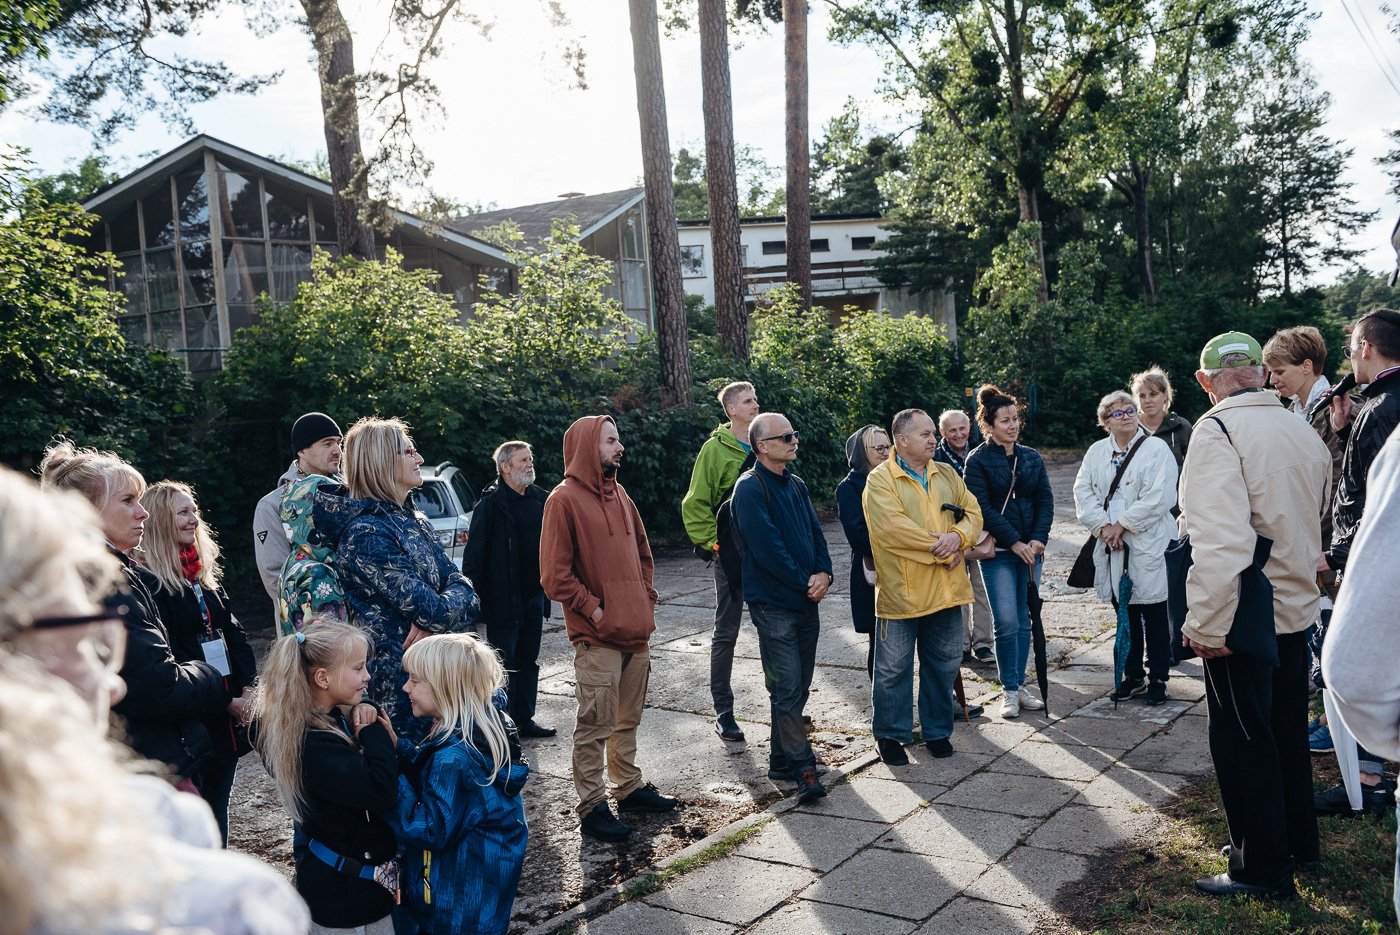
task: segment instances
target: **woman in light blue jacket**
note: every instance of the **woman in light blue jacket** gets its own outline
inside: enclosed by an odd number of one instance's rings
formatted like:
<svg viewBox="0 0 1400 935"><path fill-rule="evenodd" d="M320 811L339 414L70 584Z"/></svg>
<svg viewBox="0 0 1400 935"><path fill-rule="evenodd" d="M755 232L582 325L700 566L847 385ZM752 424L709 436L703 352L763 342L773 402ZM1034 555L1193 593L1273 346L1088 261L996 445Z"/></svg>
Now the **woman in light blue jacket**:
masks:
<svg viewBox="0 0 1400 935"><path fill-rule="evenodd" d="M1178 469L1169 445L1141 430L1133 397L1121 390L1104 396L1098 404L1098 421L1109 435L1091 446L1083 460L1074 485L1077 517L1102 544L1095 548L1095 587L1100 598L1117 606L1119 583L1125 567L1134 587L1129 601L1130 649L1123 680L1114 700L1142 697L1149 706L1165 702L1165 685L1172 659L1171 636L1167 613L1167 580L1164 552L1177 533L1171 510L1176 501ZM1128 464L1110 498L1113 478L1124 461ZM1144 672L1144 647L1148 671Z"/></svg>

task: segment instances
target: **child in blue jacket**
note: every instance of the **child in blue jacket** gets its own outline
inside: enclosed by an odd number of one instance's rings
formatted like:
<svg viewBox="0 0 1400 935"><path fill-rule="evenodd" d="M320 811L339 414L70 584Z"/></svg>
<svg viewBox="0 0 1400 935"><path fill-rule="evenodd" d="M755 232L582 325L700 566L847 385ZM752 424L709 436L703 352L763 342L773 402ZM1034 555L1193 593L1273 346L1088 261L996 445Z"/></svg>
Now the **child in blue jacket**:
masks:
<svg viewBox="0 0 1400 935"><path fill-rule="evenodd" d="M520 753L514 725L504 712L506 675L493 649L473 634L457 633L422 637L405 652L402 665L409 676L404 688L416 717L434 717L433 728L420 746L400 741L401 768L396 829L405 854L403 901L419 931L436 935L506 935L527 845L527 828L520 792L530 772Z"/></svg>

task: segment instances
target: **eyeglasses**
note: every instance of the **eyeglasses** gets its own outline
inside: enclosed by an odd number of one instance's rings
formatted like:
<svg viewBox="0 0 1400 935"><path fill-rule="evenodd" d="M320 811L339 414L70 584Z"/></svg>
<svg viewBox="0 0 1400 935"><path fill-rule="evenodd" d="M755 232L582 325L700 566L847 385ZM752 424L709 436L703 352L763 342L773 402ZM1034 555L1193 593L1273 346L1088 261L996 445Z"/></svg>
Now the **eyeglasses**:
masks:
<svg viewBox="0 0 1400 935"><path fill-rule="evenodd" d="M1127 408L1113 411L1108 414L1109 418L1120 419L1134 417L1138 412L1137 407L1127 407Z"/></svg>
<svg viewBox="0 0 1400 935"><path fill-rule="evenodd" d="M867 446L869 449L881 453L887 453L891 448L889 444L884 445L873 445Z"/></svg>
<svg viewBox="0 0 1400 935"><path fill-rule="evenodd" d="M1354 349L1350 342L1349 342L1343 346L1343 357L1348 360L1353 359L1353 355L1355 351L1359 351L1359 347ZM1365 343L1363 340L1361 343Z"/></svg>
<svg viewBox="0 0 1400 935"><path fill-rule="evenodd" d="M29 627L18 632L15 648L38 663L43 669L81 689L110 684L123 665L127 640L124 620L131 610L125 602L109 604L104 610L92 614L46 617L34 619Z"/></svg>
<svg viewBox="0 0 1400 935"><path fill-rule="evenodd" d="M758 439L760 441L780 440L787 444L799 440L799 432L794 431Z"/></svg>
<svg viewBox="0 0 1400 935"><path fill-rule="evenodd" d="M401 454L411 458L418 456L419 453L416 448L410 445L409 447L404 450Z"/></svg>

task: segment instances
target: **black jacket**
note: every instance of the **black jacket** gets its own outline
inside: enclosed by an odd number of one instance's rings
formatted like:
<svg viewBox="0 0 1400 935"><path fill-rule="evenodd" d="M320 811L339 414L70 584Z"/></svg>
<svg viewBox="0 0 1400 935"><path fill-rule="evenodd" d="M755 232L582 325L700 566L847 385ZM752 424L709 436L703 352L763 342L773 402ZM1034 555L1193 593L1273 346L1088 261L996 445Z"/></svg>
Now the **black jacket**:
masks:
<svg viewBox="0 0 1400 935"><path fill-rule="evenodd" d="M382 864L395 856L398 841L383 815L391 814L396 806L399 770L396 750L384 728L376 722L362 729L356 746L329 730L309 730L304 741L302 767L305 800L301 826L306 836L319 842L338 854L368 865ZM297 863L296 888L305 900L315 923L328 928L353 928L388 916L395 905L391 893L377 882L341 873L308 852ZM331 714L349 731L338 711Z"/></svg>
<svg viewBox="0 0 1400 935"><path fill-rule="evenodd" d="M850 470L846 478L841 481L836 490L837 512L846 538L851 548L851 565L849 573L849 592L853 625L858 633L873 633L875 621L875 595L873 586L866 582L862 562L869 558L873 567L872 548L863 508L863 494L868 476L863 442L865 431L858 431L847 439L847 453Z"/></svg>
<svg viewBox="0 0 1400 935"><path fill-rule="evenodd" d="M983 443L967 455L964 479L969 490L977 499L982 510L984 526L994 538L998 548L1008 549L1018 542L1040 541L1047 544L1054 513L1053 494L1043 459L1035 449L1016 444L1010 457L1000 445ZM1015 487L1008 499L1015 463Z"/></svg>
<svg viewBox="0 0 1400 935"><path fill-rule="evenodd" d="M1400 421L1400 369L1370 383L1361 393L1363 402L1353 415L1342 461L1341 474L1333 500L1333 517L1331 546L1326 556L1329 566L1336 570L1344 569L1365 508L1367 477L1373 461Z"/></svg>
<svg viewBox="0 0 1400 935"><path fill-rule="evenodd" d="M463 572L476 590L481 606L477 624L518 624L536 613L543 600L543 590L538 579L531 581L521 580L520 541L511 504L513 500L527 499L536 509L527 512L535 524L533 541L538 541L544 505L549 493L534 484L527 486L523 494L518 494L499 478L485 488L474 509L463 557Z"/></svg>
<svg viewBox="0 0 1400 935"><path fill-rule="evenodd" d="M206 662L178 662L172 651L168 631L162 621L150 589L155 579L120 553L115 553L123 564L132 596L130 612L125 621L127 640L125 659L120 675L126 684L126 695L112 710L125 721L128 743L139 755L166 764L176 775L188 778L211 749L209 735L201 719L223 709L228 703L221 674Z"/></svg>
<svg viewBox="0 0 1400 935"><path fill-rule="evenodd" d="M1178 415L1169 411L1164 420L1153 435L1166 443L1174 456L1180 471L1188 450L1192 427L1190 423Z"/></svg>
<svg viewBox="0 0 1400 935"><path fill-rule="evenodd" d="M957 471L960 477L965 476L967 458L975 448L969 443L964 455L960 456L949 446L946 440L940 440L933 456L933 460L950 465Z"/></svg>
<svg viewBox="0 0 1400 935"><path fill-rule="evenodd" d="M150 591L161 618L168 630L173 654L179 662L204 661L202 643L210 638L209 628L200 610L198 597L188 584L176 594L157 583ZM256 658L242 626L229 610L227 594L221 589L211 591L204 589L203 594L215 634L221 634L227 646L231 674L224 678L224 707L256 680ZM245 733L239 728L225 709L205 715L203 722L209 733L214 752L223 756L240 756L250 750Z"/></svg>

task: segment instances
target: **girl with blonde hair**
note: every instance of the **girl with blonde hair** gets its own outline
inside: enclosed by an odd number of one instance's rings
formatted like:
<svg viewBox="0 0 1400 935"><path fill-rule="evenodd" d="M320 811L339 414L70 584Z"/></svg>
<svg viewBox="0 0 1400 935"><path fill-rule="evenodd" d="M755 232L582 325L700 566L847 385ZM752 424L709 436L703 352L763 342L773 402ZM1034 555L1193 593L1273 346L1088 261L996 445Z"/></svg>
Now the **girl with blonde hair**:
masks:
<svg viewBox="0 0 1400 935"><path fill-rule="evenodd" d="M520 792L530 773L521 753L515 727L504 711L506 675L494 650L473 634L448 634L426 637L409 648L402 659L409 676L404 688L414 715L434 719L425 742L404 756L395 825L405 852L405 904L421 931L437 935L506 935L529 836Z"/></svg>
<svg viewBox="0 0 1400 935"><path fill-rule="evenodd" d="M142 545L146 569L157 583L151 590L159 615L169 631L172 652L178 661L207 661L223 675L225 707L202 718L211 742L212 752L200 763L194 782L214 813L226 843L228 835L228 805L238 759L251 749L244 729L251 714L252 686L256 677L256 660L241 623L232 614L227 596L220 584L219 547L203 521L191 486L167 479L150 486L140 500L150 515Z"/></svg>
<svg viewBox="0 0 1400 935"><path fill-rule="evenodd" d="M390 918L398 891L395 835L382 816L394 809L398 773L395 751L396 738L386 715L362 700L370 679L367 664L370 642L357 628L338 622L313 618L302 630L276 641L265 657L255 708L254 742L277 789L283 805L306 839L306 849L296 856L296 887L310 909L314 933L351 931L365 935L390 935L394 929Z"/></svg>

